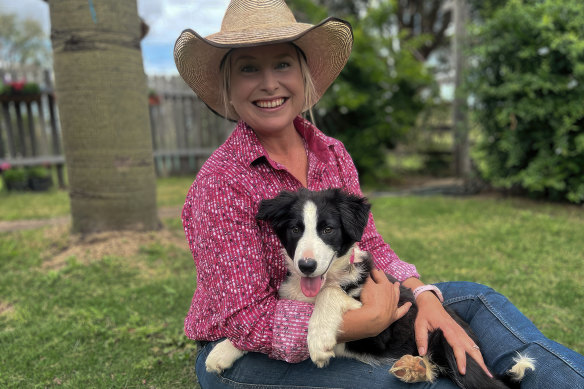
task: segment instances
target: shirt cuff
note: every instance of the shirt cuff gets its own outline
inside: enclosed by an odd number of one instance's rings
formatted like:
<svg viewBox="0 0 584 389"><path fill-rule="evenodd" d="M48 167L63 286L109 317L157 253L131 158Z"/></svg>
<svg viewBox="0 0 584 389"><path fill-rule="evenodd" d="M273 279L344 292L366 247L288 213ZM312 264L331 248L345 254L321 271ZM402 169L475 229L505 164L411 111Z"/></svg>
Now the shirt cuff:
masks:
<svg viewBox="0 0 584 389"><path fill-rule="evenodd" d="M307 341L308 323L313 310L313 304L290 300L282 299L277 303L273 329L273 336L271 358L276 359L283 360L290 363L297 363L306 360L309 356Z"/></svg>

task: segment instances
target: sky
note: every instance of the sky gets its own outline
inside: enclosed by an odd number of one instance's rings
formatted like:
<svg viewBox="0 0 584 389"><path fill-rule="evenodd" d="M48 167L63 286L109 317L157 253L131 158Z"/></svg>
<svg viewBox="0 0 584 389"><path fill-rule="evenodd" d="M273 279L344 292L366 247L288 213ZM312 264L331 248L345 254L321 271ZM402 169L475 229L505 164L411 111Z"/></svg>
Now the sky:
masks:
<svg viewBox="0 0 584 389"><path fill-rule="evenodd" d="M170 75L177 74L172 54L174 43L183 29L189 28L204 36L219 31L223 15L230 0L137 0L138 13L150 27L149 33L142 42L142 50L146 74L155 75ZM48 38L50 34L50 22L49 9L47 3L41 0L0 0L0 14L16 14L20 20L33 19L39 22L43 28ZM89 4L100 0L85 0L88 4L88 12L90 12Z"/></svg>

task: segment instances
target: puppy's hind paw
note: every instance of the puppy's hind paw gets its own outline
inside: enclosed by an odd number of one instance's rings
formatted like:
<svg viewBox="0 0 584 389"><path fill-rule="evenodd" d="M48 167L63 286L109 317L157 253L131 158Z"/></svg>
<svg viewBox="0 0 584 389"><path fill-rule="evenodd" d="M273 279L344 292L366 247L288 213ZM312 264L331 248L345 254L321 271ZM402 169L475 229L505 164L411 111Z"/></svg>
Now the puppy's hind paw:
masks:
<svg viewBox="0 0 584 389"><path fill-rule="evenodd" d="M404 355L393 365L389 372L404 382L408 383L423 382L432 382L436 375L434 366L426 356L422 357L409 355Z"/></svg>

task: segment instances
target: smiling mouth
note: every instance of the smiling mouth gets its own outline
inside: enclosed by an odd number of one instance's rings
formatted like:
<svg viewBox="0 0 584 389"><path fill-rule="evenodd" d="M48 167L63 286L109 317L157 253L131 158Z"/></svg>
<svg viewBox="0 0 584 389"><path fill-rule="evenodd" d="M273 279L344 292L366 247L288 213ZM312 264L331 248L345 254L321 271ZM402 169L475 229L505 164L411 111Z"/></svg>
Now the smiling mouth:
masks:
<svg viewBox="0 0 584 389"><path fill-rule="evenodd" d="M280 106L283 105L286 100L286 98L276 98L278 99L268 100L258 100L254 102L254 106L255 105L261 108L275 108Z"/></svg>

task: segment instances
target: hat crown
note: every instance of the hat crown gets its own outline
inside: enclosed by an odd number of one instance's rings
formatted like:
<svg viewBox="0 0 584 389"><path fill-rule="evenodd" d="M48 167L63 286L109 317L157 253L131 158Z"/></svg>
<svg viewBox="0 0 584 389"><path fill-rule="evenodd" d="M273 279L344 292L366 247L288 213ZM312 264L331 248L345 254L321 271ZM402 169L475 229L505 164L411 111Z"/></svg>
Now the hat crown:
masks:
<svg viewBox="0 0 584 389"><path fill-rule="evenodd" d="M275 25L280 26L296 23L296 19L288 7L284 0L232 0L227 9L224 16L221 27L221 32L227 32L240 31L261 26Z"/></svg>

